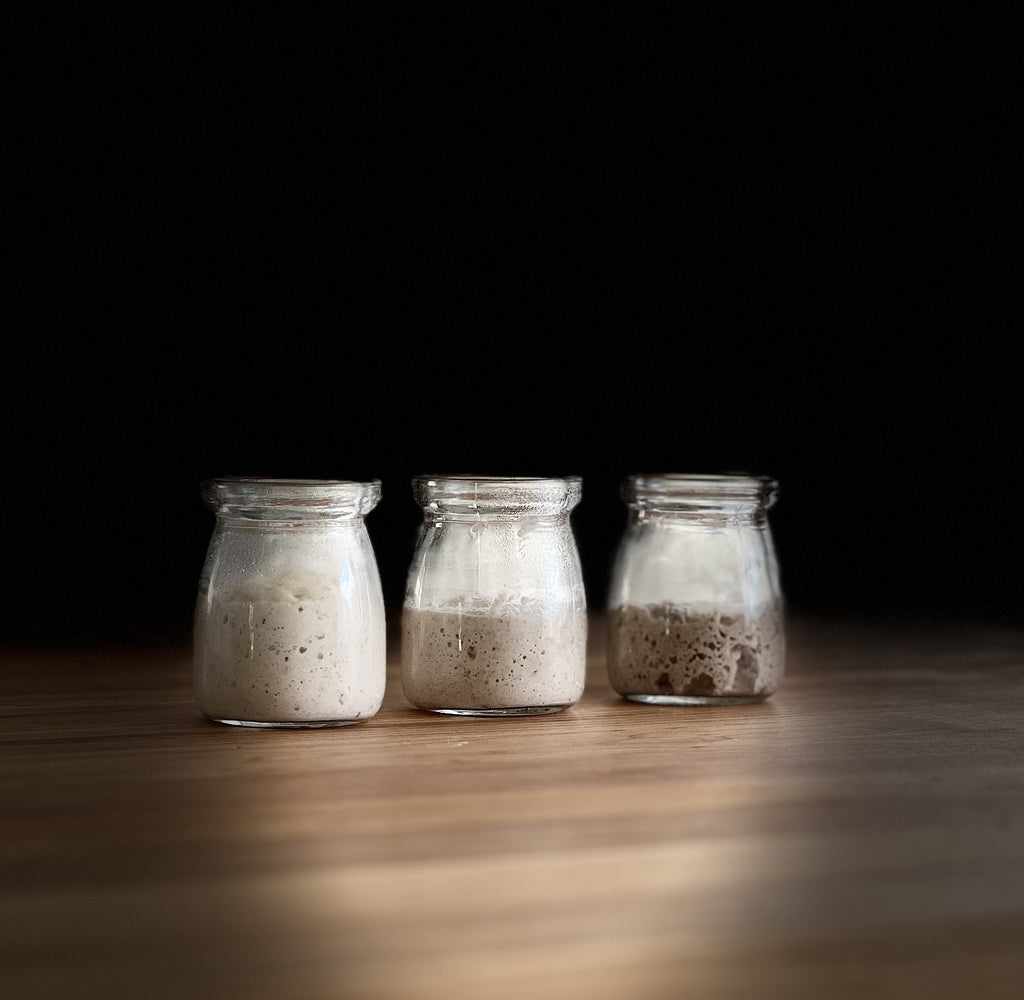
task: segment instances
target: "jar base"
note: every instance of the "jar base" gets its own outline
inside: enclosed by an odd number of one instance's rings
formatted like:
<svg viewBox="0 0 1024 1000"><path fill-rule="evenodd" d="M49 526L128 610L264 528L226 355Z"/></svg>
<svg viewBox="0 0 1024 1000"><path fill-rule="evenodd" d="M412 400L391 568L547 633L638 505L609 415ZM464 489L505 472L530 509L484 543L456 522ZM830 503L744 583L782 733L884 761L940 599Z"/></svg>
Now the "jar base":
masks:
<svg viewBox="0 0 1024 1000"><path fill-rule="evenodd" d="M246 728L279 729L319 729L344 727L358 724L364 722L366 718L346 720L283 721L264 721L242 720L206 716L209 721L225 725Z"/></svg>
<svg viewBox="0 0 1024 1000"><path fill-rule="evenodd" d="M569 708L569 704L559 705L529 706L505 708L428 708L423 710L438 714L467 717L518 717L551 714L559 712Z"/></svg>
<svg viewBox="0 0 1024 1000"><path fill-rule="evenodd" d="M620 694L624 699L645 704L661 706L690 707L713 706L731 706L757 703L765 700L771 695L767 694L703 696L686 695L640 694Z"/></svg>

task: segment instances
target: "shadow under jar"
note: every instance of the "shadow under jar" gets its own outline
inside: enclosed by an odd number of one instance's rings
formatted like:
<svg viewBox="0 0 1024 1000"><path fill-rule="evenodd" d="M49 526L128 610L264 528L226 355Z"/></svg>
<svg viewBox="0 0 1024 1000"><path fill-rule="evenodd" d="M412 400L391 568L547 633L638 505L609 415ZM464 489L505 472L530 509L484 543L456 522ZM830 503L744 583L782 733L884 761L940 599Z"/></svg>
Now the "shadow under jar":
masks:
<svg viewBox="0 0 1024 1000"><path fill-rule="evenodd" d="M523 716L557 712L577 702L583 693L586 665L587 612L580 560L569 518L581 497L581 478L508 478L477 476L421 477L413 479L413 494L424 514L408 576L402 615L401 679L405 696L415 707L444 714L487 716Z"/></svg>
<svg viewBox="0 0 1024 1000"><path fill-rule="evenodd" d="M630 476L622 485L621 494L628 507L628 522L614 559L607 604L607 668L611 687L625 699L661 705L718 705L757 702L775 693L784 673L785 642L779 570L766 513L777 497L777 481L766 477L675 475Z"/></svg>
<svg viewBox="0 0 1024 1000"><path fill-rule="evenodd" d="M194 623L194 691L200 711L214 721L241 726L301 728L351 725L375 715L383 700L386 676L385 615L380 576L363 518L380 502L381 482L224 478L204 482L201 496L217 517L200 578Z"/></svg>

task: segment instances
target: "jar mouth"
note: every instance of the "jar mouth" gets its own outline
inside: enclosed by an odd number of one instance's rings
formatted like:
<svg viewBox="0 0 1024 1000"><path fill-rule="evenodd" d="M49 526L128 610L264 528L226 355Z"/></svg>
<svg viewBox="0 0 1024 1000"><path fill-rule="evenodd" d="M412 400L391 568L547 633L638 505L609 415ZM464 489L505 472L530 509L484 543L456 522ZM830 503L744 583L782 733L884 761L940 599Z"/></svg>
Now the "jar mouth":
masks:
<svg viewBox="0 0 1024 1000"><path fill-rule="evenodd" d="M233 476L206 479L201 486L201 494L204 502L211 510L240 517L265 520L363 516L374 508L381 499L381 481L377 479L366 481Z"/></svg>
<svg viewBox="0 0 1024 1000"><path fill-rule="evenodd" d="M621 484L620 494L625 502L632 505L655 506L661 504L754 504L766 510L776 501L778 494L778 481L770 476L738 474L690 474L662 473L630 476Z"/></svg>
<svg viewBox="0 0 1024 1000"><path fill-rule="evenodd" d="M480 510L527 514L532 512L553 514L572 511L581 499L582 477L574 475L557 477L478 475L461 474L457 475L416 475L412 481L413 494L418 504L429 512L459 511L468 512Z"/></svg>

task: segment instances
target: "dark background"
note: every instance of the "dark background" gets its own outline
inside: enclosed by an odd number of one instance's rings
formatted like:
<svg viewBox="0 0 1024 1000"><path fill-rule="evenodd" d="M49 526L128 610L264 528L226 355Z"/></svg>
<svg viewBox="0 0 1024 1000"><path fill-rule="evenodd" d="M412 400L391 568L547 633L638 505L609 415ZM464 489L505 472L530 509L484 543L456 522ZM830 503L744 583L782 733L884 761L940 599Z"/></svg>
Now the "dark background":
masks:
<svg viewBox="0 0 1024 1000"><path fill-rule="evenodd" d="M624 475L645 470L774 474L782 487L771 516L790 607L813 616L1018 622L1022 557L1016 483L1021 427L1018 359L1020 96L1013 24L984 23L975 9L944 8L924 23L890 14L682 15L644 22L501 10L468 22L448 11L335 17L179 10L142 20L44 15L11 33L19 53L11 99L12 314L5 424L6 579L2 628L8 640L140 641L184 638L212 519L198 498L202 478L223 474L383 479L384 501L368 520L390 606L399 605L419 514L408 481L417 472L583 475L583 500L574 517L591 606L599 607L625 512L616 492Z"/></svg>

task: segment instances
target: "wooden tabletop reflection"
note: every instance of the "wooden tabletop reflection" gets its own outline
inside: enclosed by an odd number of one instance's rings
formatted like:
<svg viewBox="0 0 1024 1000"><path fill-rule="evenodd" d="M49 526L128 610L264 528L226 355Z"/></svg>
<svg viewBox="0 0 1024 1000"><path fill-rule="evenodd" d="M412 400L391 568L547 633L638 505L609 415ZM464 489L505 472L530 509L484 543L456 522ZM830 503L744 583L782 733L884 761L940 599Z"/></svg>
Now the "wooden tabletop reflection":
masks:
<svg viewBox="0 0 1024 1000"><path fill-rule="evenodd" d="M328 730L252 730L209 724L194 709L188 647L12 648L0 655L0 994L8 1000L49 997L451 998L876 997L1017 997L1024 978L1024 630L972 626L879 626L791 620L787 674L779 693L763 704L712 708L661 708L628 703L613 695L604 676L603 621L592 618L587 688L581 703L558 715L509 719L442 718L412 709L402 696L391 643L388 692L379 715L357 726Z"/></svg>

